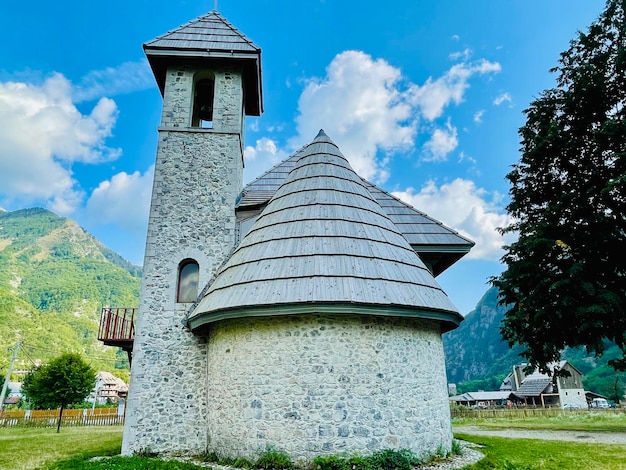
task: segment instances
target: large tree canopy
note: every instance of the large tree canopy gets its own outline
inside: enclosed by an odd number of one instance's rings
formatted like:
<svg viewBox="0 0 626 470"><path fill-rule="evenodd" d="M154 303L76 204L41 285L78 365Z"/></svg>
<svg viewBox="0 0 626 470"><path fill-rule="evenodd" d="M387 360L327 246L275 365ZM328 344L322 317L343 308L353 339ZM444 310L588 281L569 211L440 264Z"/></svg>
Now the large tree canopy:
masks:
<svg viewBox="0 0 626 470"><path fill-rule="evenodd" d="M66 353L53 360L49 363L31 371L23 381L23 392L33 405L38 408L60 408L57 430L59 432L63 410L69 405L83 402L95 385L95 371L77 354Z"/></svg>
<svg viewBox="0 0 626 470"><path fill-rule="evenodd" d="M589 352L602 355L607 340L616 343L622 351L622 357L610 362L613 367L626 370L626 217L626 33L625 0L608 0L604 11L588 30L571 41L569 49L561 54L558 66L551 70L557 74L557 87L544 91L525 111L527 122L521 129L521 158L508 175L511 200L507 208L514 221L501 232L519 234L518 240L505 248L504 262L507 269L491 282L499 288L501 304L509 305L502 328L502 337L512 345L519 343L531 365L546 371L549 363L558 359L565 346L585 346Z"/></svg>

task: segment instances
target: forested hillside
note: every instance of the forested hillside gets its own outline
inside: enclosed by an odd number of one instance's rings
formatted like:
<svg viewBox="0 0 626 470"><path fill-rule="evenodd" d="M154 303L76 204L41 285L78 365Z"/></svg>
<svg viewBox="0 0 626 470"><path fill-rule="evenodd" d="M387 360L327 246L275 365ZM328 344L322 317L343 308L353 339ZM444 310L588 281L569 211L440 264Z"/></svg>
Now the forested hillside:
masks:
<svg viewBox="0 0 626 470"><path fill-rule="evenodd" d="M498 290L493 286L483 296L474 310L467 315L459 328L447 333L443 336L448 382L457 384L459 390L494 390L498 388L503 378L511 372L513 365L525 362L519 355L520 347L510 348L500 335L500 325L507 308L498 305ZM607 365L607 360L619 356L619 347L606 343L606 355L600 358L595 358L582 349L564 349L562 359L569 361L581 371L585 388L615 400L623 398L626 381L626 373L617 373Z"/></svg>
<svg viewBox="0 0 626 470"><path fill-rule="evenodd" d="M67 351L81 353L97 370L108 370L123 378L128 375L126 355L97 341L99 313L102 306L137 306L141 269L131 264L103 245L74 222L44 209L37 208L0 213L0 370L5 370L10 358L7 348L15 345L19 339L22 343L17 368L28 368L37 360L46 360Z"/></svg>
<svg viewBox="0 0 626 470"><path fill-rule="evenodd" d="M522 361L518 354L520 350L509 348L508 344L501 339L499 328L506 309L498 305L498 290L492 287L484 295L478 303L475 309L466 316L460 327L447 333L443 337L448 379L452 383L458 383L480 379L484 379L508 374L512 370L512 366Z"/></svg>

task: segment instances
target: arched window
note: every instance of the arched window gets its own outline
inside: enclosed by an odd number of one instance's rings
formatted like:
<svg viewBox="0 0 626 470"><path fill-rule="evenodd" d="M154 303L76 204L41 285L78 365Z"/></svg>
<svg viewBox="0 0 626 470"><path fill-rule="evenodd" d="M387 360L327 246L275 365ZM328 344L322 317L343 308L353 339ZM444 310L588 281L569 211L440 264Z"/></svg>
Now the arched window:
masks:
<svg viewBox="0 0 626 470"><path fill-rule="evenodd" d="M197 262L188 258L179 264L178 277L177 302L182 303L189 303L197 301L199 278L199 266Z"/></svg>
<svg viewBox="0 0 626 470"><path fill-rule="evenodd" d="M193 105L192 119L191 123L192 127L209 128L213 128L213 110L215 83L215 79L213 74L208 74L204 73L195 79Z"/></svg>

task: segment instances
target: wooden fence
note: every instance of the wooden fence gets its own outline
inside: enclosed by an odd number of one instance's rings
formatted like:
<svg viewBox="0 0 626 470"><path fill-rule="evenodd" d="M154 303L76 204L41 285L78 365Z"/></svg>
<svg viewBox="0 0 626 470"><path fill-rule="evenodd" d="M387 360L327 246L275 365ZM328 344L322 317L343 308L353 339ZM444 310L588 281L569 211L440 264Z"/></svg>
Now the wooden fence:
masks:
<svg viewBox="0 0 626 470"><path fill-rule="evenodd" d="M98 426L121 425L124 423L124 416L119 414L117 408L97 408L93 409L68 409L63 411L62 422L61 427L74 426ZM28 427L56 427L60 410L56 410L34 410L6 411L0 412L0 427L9 427L13 426Z"/></svg>
<svg viewBox="0 0 626 470"><path fill-rule="evenodd" d="M521 407L519 408L506 408L484 409L452 409L451 414L452 418L471 418L482 419L505 418L549 417L554 417L564 415L599 413L610 413L623 414L624 410L619 408L613 409L572 409L564 410L558 407L550 408L543 408Z"/></svg>

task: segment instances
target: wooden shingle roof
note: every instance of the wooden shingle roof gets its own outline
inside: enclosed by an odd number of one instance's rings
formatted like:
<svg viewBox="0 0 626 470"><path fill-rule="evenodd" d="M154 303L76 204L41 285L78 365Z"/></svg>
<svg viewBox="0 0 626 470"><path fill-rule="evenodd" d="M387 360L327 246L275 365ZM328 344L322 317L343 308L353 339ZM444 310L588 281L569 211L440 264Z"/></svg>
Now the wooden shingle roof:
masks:
<svg viewBox="0 0 626 470"><path fill-rule="evenodd" d="M368 181L361 178L363 184L420 257L432 270L436 277L469 252L475 243L464 237L454 230L397 198ZM247 185L243 191L237 209L242 210L248 210L261 207L268 202L285 180L300 158L305 150L301 149L272 168Z"/></svg>
<svg viewBox="0 0 626 470"><path fill-rule="evenodd" d="M176 63L187 63L200 60L205 64L212 63L218 64L235 62L242 66L243 71L246 114L258 116L263 112L261 82L261 49L257 46L216 11L212 11L178 28L145 43L143 47L152 69L162 94L164 93L165 75L167 66Z"/></svg>
<svg viewBox="0 0 626 470"><path fill-rule="evenodd" d="M551 384L551 377L541 377L532 379L526 378L518 390L514 392L516 396L523 397L537 397L541 395Z"/></svg>
<svg viewBox="0 0 626 470"><path fill-rule="evenodd" d="M381 207L361 178L356 175L337 146L321 131L314 141L302 150L289 175L285 178L249 232L231 257L220 270L204 296L192 312L189 323L192 329L227 318L305 313L353 313L417 317L440 321L444 330L457 327L462 317L419 257Z"/></svg>

